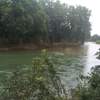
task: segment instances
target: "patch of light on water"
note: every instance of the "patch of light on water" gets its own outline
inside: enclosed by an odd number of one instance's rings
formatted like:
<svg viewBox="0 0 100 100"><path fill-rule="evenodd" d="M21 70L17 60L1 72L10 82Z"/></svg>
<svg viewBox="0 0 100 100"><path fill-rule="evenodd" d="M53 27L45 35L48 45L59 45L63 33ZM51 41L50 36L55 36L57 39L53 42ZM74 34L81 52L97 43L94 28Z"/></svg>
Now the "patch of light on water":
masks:
<svg viewBox="0 0 100 100"><path fill-rule="evenodd" d="M100 60L97 59L96 56L97 58L96 52L97 54L99 47L100 49L100 45L92 42L87 42L89 43L84 44L88 46L87 55L85 58L86 59L84 73L86 74L90 72L92 67L95 67L96 65L100 65Z"/></svg>

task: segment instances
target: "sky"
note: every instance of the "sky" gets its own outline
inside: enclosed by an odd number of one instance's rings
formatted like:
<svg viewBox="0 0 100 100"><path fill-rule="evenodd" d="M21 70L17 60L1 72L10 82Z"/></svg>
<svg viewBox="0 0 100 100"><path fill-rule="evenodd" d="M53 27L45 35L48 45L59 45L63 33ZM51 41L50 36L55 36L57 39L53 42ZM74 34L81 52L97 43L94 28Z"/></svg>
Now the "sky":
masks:
<svg viewBox="0 0 100 100"><path fill-rule="evenodd" d="M76 5L74 6L79 5L81 5L86 7L90 9L91 11L91 15L90 20L92 27L91 25L92 30L91 31L91 35L97 34L100 35L100 24L99 26L100 20L100 0L62 0L60 1L66 3L70 5Z"/></svg>

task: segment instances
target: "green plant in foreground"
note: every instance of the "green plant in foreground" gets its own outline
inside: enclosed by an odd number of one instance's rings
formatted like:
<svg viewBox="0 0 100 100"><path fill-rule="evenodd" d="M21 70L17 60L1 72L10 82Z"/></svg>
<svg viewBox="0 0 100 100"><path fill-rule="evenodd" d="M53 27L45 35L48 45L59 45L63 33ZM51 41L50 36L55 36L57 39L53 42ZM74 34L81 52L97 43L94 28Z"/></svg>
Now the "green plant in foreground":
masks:
<svg viewBox="0 0 100 100"><path fill-rule="evenodd" d="M51 58L49 58L47 53L44 49L40 56L33 58L32 65L32 67L26 68L19 70L16 71L12 73L4 84L1 93L0 100L67 100L66 96L66 92L63 85L62 84L59 77L56 72Z"/></svg>
<svg viewBox="0 0 100 100"><path fill-rule="evenodd" d="M88 76L83 76L81 77L81 81L79 82L81 82L75 90L75 92L76 94L74 95L78 97L78 100L100 100L100 66L95 66L97 67L93 68L91 74Z"/></svg>

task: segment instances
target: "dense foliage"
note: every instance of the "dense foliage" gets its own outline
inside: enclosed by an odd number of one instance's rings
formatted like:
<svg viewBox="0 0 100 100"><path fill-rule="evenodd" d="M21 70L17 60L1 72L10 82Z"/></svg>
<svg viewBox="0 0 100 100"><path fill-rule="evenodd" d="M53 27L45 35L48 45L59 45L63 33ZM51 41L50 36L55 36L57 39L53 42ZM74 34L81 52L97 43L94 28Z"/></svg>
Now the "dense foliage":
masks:
<svg viewBox="0 0 100 100"><path fill-rule="evenodd" d="M96 66L95 67L91 69L91 73L87 76L81 76L80 78L80 82L79 80L80 83L76 89L75 90L74 97L77 97L77 99L78 100L100 100L100 65ZM100 59L100 49L98 53L97 52L98 57L96 58ZM76 100L76 99L74 99L72 100Z"/></svg>
<svg viewBox="0 0 100 100"><path fill-rule="evenodd" d="M100 36L96 34L92 36L91 37L91 41L95 42L99 44L100 42Z"/></svg>
<svg viewBox="0 0 100 100"><path fill-rule="evenodd" d="M98 67L93 68L91 74L88 76L84 76L86 77L81 76L81 80L79 85L78 86L75 90L74 93L74 97L78 98L76 99L73 98L73 100L100 100L100 66L96 66Z"/></svg>
<svg viewBox="0 0 100 100"><path fill-rule="evenodd" d="M79 6L76 7L72 6L68 6L67 4L63 4L59 2L61 1L47 0L0 0L0 43L3 44L16 44L27 43L31 42L32 43L43 44L66 41L73 42L78 42L83 43L85 39L85 37L89 36L90 32L90 21L89 23L90 12L87 8Z"/></svg>
<svg viewBox="0 0 100 100"><path fill-rule="evenodd" d="M0 89L0 100L67 100L67 95L63 85L59 77L56 72L54 67L53 62L50 56L48 56L44 49L42 53L38 56L33 58L32 65L32 67L29 67L29 66L23 69L20 68L20 70L13 72L10 75L7 79L5 83L4 81L3 84L1 88Z"/></svg>

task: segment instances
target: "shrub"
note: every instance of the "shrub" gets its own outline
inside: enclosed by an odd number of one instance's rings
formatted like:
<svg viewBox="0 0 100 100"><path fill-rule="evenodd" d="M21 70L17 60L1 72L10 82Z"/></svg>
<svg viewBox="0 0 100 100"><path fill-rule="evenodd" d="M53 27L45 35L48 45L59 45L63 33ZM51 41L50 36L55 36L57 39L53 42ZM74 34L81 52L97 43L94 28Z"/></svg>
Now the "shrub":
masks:
<svg viewBox="0 0 100 100"><path fill-rule="evenodd" d="M60 79L56 72L51 58L49 58L49 57L45 50L43 50L43 51L40 55L40 56L33 58L32 65L32 67L30 67L18 70L12 73L6 81L3 86L0 98L0 100L57 100L57 98L59 98L58 100L65 100L66 98L66 92L63 85L62 84Z"/></svg>
<svg viewBox="0 0 100 100"><path fill-rule="evenodd" d="M88 76L84 76L86 77L82 76L81 79L81 81L79 85L78 86L75 91L76 93L77 95L78 93L78 99L81 100L100 100L100 66L95 66L97 67L93 68L91 74Z"/></svg>

